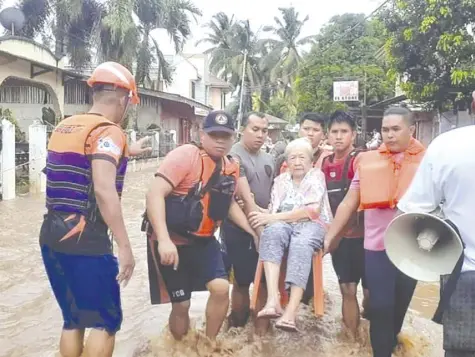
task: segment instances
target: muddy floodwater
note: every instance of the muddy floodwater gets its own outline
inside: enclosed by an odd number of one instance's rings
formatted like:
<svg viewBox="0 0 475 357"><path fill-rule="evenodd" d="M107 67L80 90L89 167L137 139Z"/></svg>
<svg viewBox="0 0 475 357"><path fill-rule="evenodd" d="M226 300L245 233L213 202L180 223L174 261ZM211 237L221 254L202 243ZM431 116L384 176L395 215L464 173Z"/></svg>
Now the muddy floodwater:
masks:
<svg viewBox="0 0 475 357"><path fill-rule="evenodd" d="M342 330L341 325L339 291L330 260L325 258L324 265L326 302L325 317L316 320L306 306L302 308L298 322L300 333L292 334L273 330L263 339L254 338L250 326L244 329L232 329L221 334L217 343L211 344L200 332L203 325L204 308L207 297L206 293L196 293L192 300L191 314L195 328L184 341L177 343L171 340L166 328L170 306L151 306L149 301L145 239L140 230L140 217L144 207L144 196L147 185L152 176L152 168L144 171L128 174L123 199L123 207L130 238L136 258L136 268L132 280L122 292L124 322L118 335L114 357L164 356L171 357L209 357L213 356L246 357L276 357L297 356L302 357L371 356L366 321L362 324L362 339L356 343L350 341ZM62 322L60 311L50 289L42 263L38 243L38 234L44 210L44 196L24 196L0 204L0 357L48 357L59 356L57 349ZM442 357L441 328L430 321L438 299L438 287L434 285L419 285L403 329L403 342L395 356L402 357Z"/></svg>

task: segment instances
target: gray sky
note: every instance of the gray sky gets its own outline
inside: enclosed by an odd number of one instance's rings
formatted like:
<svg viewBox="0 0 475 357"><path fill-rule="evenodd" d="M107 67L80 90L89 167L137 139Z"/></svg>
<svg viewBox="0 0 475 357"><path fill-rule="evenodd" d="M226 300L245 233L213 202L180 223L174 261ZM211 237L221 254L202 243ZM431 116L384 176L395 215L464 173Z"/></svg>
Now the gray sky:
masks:
<svg viewBox="0 0 475 357"><path fill-rule="evenodd" d="M313 2L308 0L295 0L291 1L287 0L193 0L196 6L202 9L204 15L198 19L199 24L193 24L193 37L187 43L185 47L185 52L190 53L206 50L206 45L201 45L197 49L194 44L205 35L206 31L201 25L208 22L213 14L221 11L230 15L234 15L236 19L249 19L252 27L256 30L263 25L268 25L273 24L273 18L279 14L278 7L285 7L294 6L302 17L309 15L310 19L305 25L303 34L304 36L316 34L321 26L331 18L332 16L348 12L356 12L369 14L381 4L384 0L332 0L327 2L322 0ZM154 37L156 37L162 48L162 51L167 54L173 54L173 46L171 45L167 35L163 30L155 30ZM14 5L17 0L4 0L4 7Z"/></svg>
<svg viewBox="0 0 475 357"><path fill-rule="evenodd" d="M320 0L315 1L303 0L226 0L194 0L195 5L202 9L203 15L199 20L200 24L194 25L193 38L185 45L185 52L189 53L198 50L205 50L207 45L202 45L197 49L194 44L205 35L206 31L199 25L203 24L208 22L213 14L221 11L230 15L234 15L236 19L249 19L252 27L256 30L263 25L272 25L274 17L279 15L278 7L285 7L294 6L302 17L309 15L309 19L304 28L304 36L316 34L321 26L329 20L332 16L349 12L357 12L369 14L381 4L384 0L332 0L328 1ZM168 42L166 36L156 34L161 43Z"/></svg>

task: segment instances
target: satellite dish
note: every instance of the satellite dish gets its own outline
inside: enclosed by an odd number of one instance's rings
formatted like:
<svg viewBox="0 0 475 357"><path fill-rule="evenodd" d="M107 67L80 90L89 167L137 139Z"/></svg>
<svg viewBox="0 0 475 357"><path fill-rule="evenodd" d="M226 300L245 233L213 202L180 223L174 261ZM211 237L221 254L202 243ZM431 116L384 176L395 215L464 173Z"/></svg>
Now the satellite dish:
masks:
<svg viewBox="0 0 475 357"><path fill-rule="evenodd" d="M25 17L23 13L20 9L13 7L9 7L4 9L4 10L0 12L0 22L3 27L12 32L12 35L14 35L16 31L20 31L25 24Z"/></svg>

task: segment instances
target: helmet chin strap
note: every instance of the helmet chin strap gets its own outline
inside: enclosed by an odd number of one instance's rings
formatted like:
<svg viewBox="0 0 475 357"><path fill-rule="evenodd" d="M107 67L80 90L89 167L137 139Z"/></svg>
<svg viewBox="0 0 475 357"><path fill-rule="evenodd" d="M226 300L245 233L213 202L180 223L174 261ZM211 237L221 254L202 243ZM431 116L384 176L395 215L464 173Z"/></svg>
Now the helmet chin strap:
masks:
<svg viewBox="0 0 475 357"><path fill-rule="evenodd" d="M125 107L123 113L121 117L120 123L122 123L124 120L126 116L130 102L130 96L126 98L126 102Z"/></svg>

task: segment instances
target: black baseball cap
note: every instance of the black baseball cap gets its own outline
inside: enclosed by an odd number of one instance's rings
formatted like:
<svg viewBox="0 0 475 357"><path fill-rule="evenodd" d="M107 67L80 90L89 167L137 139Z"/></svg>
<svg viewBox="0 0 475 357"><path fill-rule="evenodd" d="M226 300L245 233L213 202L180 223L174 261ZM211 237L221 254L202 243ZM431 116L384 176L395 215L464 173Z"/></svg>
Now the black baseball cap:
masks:
<svg viewBox="0 0 475 357"><path fill-rule="evenodd" d="M220 110L210 112L204 119L203 126L203 131L207 133L214 132L224 132L233 134L235 133L234 120L230 114L224 111Z"/></svg>

